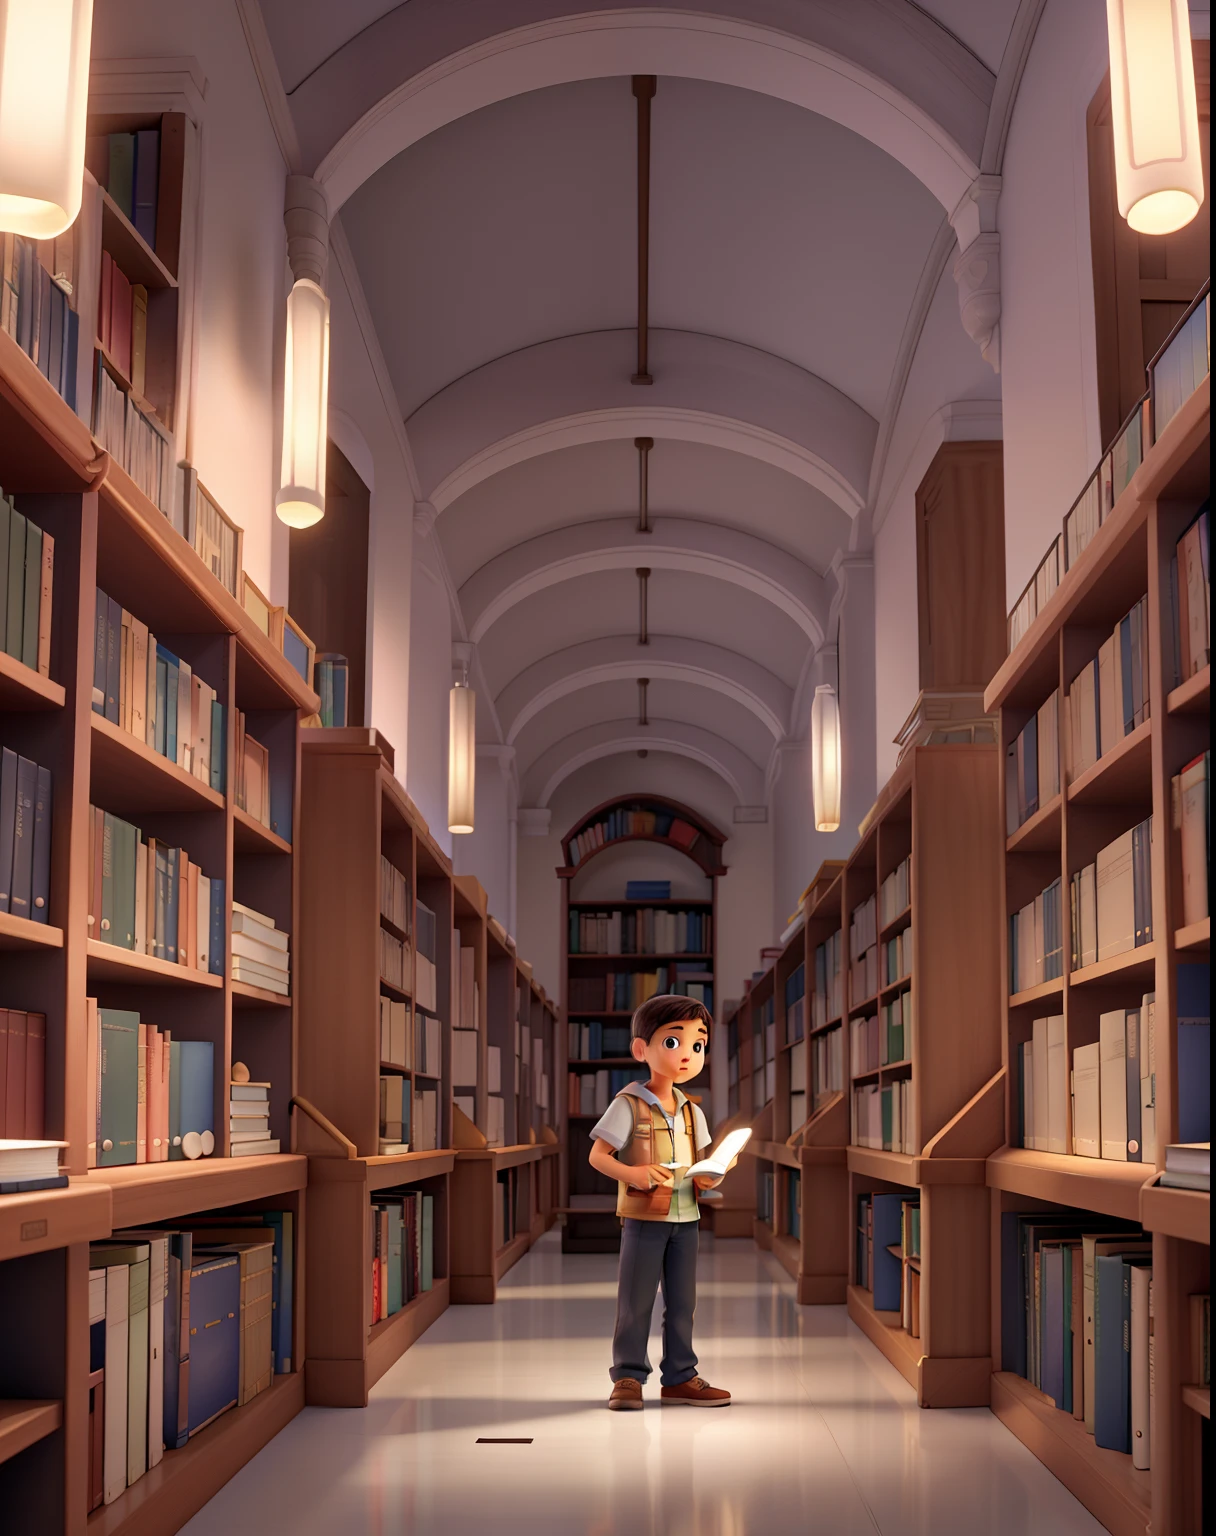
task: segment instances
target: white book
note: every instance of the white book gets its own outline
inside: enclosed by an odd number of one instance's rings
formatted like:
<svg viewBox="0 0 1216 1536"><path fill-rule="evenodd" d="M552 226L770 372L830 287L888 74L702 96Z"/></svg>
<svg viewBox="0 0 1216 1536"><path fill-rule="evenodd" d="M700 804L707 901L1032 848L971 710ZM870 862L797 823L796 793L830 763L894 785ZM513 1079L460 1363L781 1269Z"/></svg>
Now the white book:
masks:
<svg viewBox="0 0 1216 1536"><path fill-rule="evenodd" d="M289 945L289 937L287 933L279 930L269 920L250 913L247 909L239 909L237 904L233 903L232 931L234 935L240 933L245 934L258 942L286 952Z"/></svg>
<svg viewBox="0 0 1216 1536"><path fill-rule="evenodd" d="M189 772L193 772L193 740L191 736L192 704L192 672L188 663L179 657L177 713L178 726L177 733L177 765Z"/></svg>
<svg viewBox="0 0 1216 1536"><path fill-rule="evenodd" d="M242 971L241 964L233 962L232 979L274 994L279 996L286 997L290 995L288 983L278 979L271 979L259 974L252 974L248 970Z"/></svg>
<svg viewBox="0 0 1216 1536"><path fill-rule="evenodd" d="M289 968L289 958L286 947L263 942L248 931L233 931L231 943L233 956L254 961L278 971L286 975ZM287 935L283 933L282 938L286 941Z"/></svg>
<svg viewBox="0 0 1216 1536"><path fill-rule="evenodd" d="M258 1140L235 1143L231 1145L230 1153L231 1157L250 1156L277 1155L281 1146L277 1139L263 1140Z"/></svg>
<svg viewBox="0 0 1216 1536"><path fill-rule="evenodd" d="M157 677L156 673L157 645L155 636L149 631L147 647L146 702L145 712L146 732L145 742L147 746L155 749L157 727Z"/></svg>
<svg viewBox="0 0 1216 1536"><path fill-rule="evenodd" d="M1037 1144L1035 1134L1035 1107L1034 1049L1033 1041L1027 1041L1021 1045L1023 1081L1023 1143L1025 1148L1037 1151Z"/></svg>
<svg viewBox="0 0 1216 1536"><path fill-rule="evenodd" d="M1032 1070L1035 1087L1033 1110L1033 1129L1035 1150L1049 1151L1049 1111L1050 1107L1048 1029L1048 1018L1034 1019L1032 1026Z"/></svg>
<svg viewBox="0 0 1216 1536"><path fill-rule="evenodd" d="M1090 863L1080 871L1079 888L1080 944L1080 958L1082 967L1096 964L1097 957L1096 864Z"/></svg>
<svg viewBox="0 0 1216 1536"><path fill-rule="evenodd" d="M1047 1019L1048 1150L1053 1153L1067 1154L1067 1119L1068 1073L1064 1015L1057 1015Z"/></svg>
<svg viewBox="0 0 1216 1536"><path fill-rule="evenodd" d="M1098 852L1096 863L1096 900L1098 960L1102 961L1127 952L1135 947L1135 916L1133 862L1133 835L1131 829Z"/></svg>
<svg viewBox="0 0 1216 1536"><path fill-rule="evenodd" d="M1099 1026L1100 1096L1101 1118L1101 1154L1104 1159L1127 1161L1126 1047L1127 1009L1121 1008L1100 1014Z"/></svg>
<svg viewBox="0 0 1216 1536"><path fill-rule="evenodd" d="M195 714L195 732L193 754L193 771L196 777L205 784L210 784L210 749L211 703L216 693L197 674L193 680L194 697L192 703Z"/></svg>
<svg viewBox="0 0 1216 1536"><path fill-rule="evenodd" d="M233 976L242 975L245 980L257 983L263 978L267 984L278 983L286 987L290 974L284 970L267 966L260 962L241 956L234 956L232 962Z"/></svg>
<svg viewBox="0 0 1216 1536"><path fill-rule="evenodd" d="M477 1031L462 1028L451 1031L452 1050L451 1060L452 1085L462 1087L474 1087L478 1081L478 1047L479 1037Z"/></svg>
<svg viewBox="0 0 1216 1536"><path fill-rule="evenodd" d="M1142 1161L1147 1165L1155 1165L1157 1154L1156 1119L1156 1040L1155 993L1143 994L1141 1010L1141 1069L1140 1089Z"/></svg>
<svg viewBox="0 0 1216 1536"><path fill-rule="evenodd" d="M1102 1155L1101 1142L1100 1045L1096 1043L1075 1047L1073 1055L1072 1091L1073 1101L1073 1150L1075 1155L1097 1158Z"/></svg>
<svg viewBox="0 0 1216 1536"><path fill-rule="evenodd" d="M1120 671L1116 637L1112 635L1101 646L1098 657L1099 670L1098 687L1098 736L1099 756L1104 755L1113 748L1122 737L1122 715L1117 709L1117 675Z"/></svg>
<svg viewBox="0 0 1216 1536"><path fill-rule="evenodd" d="M271 1137L268 1126L264 1128L244 1129L246 1128L236 1129L230 1128L230 1141L233 1145L260 1142L266 1142Z"/></svg>
<svg viewBox="0 0 1216 1536"><path fill-rule="evenodd" d="M106 1310L103 1479L104 1501L107 1505L122 1496L127 1486L127 1440L128 1418L127 1390L129 1349L129 1282L128 1265L122 1264L106 1267Z"/></svg>

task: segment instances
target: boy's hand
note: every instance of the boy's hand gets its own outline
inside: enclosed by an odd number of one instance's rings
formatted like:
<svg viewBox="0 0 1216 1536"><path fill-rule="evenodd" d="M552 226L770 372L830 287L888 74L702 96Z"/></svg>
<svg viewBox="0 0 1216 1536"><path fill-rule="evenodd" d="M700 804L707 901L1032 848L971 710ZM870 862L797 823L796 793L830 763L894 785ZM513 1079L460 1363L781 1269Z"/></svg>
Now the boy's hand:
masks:
<svg viewBox="0 0 1216 1536"><path fill-rule="evenodd" d="M634 1176L630 1181L635 1188L646 1192L654 1186L672 1183L673 1176L672 1171L656 1163L632 1169Z"/></svg>
<svg viewBox="0 0 1216 1536"><path fill-rule="evenodd" d="M709 1175L696 1175L693 1180L695 1187L699 1190L703 1191L711 1189L715 1187L722 1182L721 1178Z"/></svg>

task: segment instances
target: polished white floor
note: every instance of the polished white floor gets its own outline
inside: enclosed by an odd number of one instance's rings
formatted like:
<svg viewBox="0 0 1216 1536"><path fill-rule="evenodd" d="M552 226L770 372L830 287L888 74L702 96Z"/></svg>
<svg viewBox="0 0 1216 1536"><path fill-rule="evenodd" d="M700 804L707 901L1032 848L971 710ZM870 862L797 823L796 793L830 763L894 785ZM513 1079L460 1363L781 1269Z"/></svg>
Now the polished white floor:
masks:
<svg viewBox="0 0 1216 1536"><path fill-rule="evenodd" d="M910 1388L837 1308L799 1308L783 1271L749 1242L702 1242L696 1331L702 1371L734 1394L733 1406L717 1412L659 1409L657 1369L645 1413L606 1412L608 1348L614 1312L615 1257L563 1256L554 1230L508 1275L494 1307L452 1307L379 1383L364 1411L306 1409L183 1529L196 1536L557 1536L954 1536L1101 1536L1102 1527L987 1410L919 1411ZM532 1437L532 1445L477 1445L478 1436Z"/></svg>

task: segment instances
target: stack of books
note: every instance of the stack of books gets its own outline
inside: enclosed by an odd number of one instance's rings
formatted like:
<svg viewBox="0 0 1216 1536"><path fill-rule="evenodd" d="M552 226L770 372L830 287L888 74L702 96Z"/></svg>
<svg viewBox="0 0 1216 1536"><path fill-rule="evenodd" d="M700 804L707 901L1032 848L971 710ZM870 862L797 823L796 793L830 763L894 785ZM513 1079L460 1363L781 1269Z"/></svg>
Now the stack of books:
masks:
<svg viewBox="0 0 1216 1536"><path fill-rule="evenodd" d="M411 1191L400 1196L378 1197L369 1208L370 1250L372 1257L370 1280L370 1319L373 1324L394 1315L417 1296L433 1288L434 1196L417 1191Z"/></svg>
<svg viewBox="0 0 1216 1536"><path fill-rule="evenodd" d="M45 924L49 918L53 778L50 771L6 747L0 750L0 912Z"/></svg>
<svg viewBox="0 0 1216 1536"><path fill-rule="evenodd" d="M70 243L59 240L34 242L12 233L0 233L0 329L7 331L67 403L75 411L79 327L78 316L69 299L70 278L63 271L64 264L57 259Z"/></svg>
<svg viewBox="0 0 1216 1536"><path fill-rule="evenodd" d="M1201 1143L1185 1144L1171 1144L1165 1148L1165 1170L1159 1182L1164 1187L1210 1192L1210 1141Z"/></svg>
<svg viewBox="0 0 1216 1536"><path fill-rule="evenodd" d="M109 453L128 473L137 486L162 513L170 516L174 495L174 465L172 441L153 411L142 407L134 394L130 394L117 380L107 364L107 354L98 351L95 368L92 433L99 446ZM123 339L111 336L111 341L130 348L130 338ZM138 312L133 302L129 307L132 327ZM122 278L117 266L112 266L112 276ZM119 326L123 323L116 314L112 323ZM146 316L146 295L143 310Z"/></svg>
<svg viewBox="0 0 1216 1536"><path fill-rule="evenodd" d="M1072 970L1104 961L1151 942L1153 934L1151 874L1151 852L1154 819L1150 817L1100 850L1095 861L1076 871L1070 881Z"/></svg>
<svg viewBox="0 0 1216 1536"><path fill-rule="evenodd" d="M277 929L272 918L234 900L232 904L232 979L287 997L290 991L289 934Z"/></svg>
<svg viewBox="0 0 1216 1536"><path fill-rule="evenodd" d="M45 1087L46 1015L0 1007L0 1139L39 1141L45 1136Z"/></svg>
<svg viewBox="0 0 1216 1536"><path fill-rule="evenodd" d="M1058 877L1040 895L1017 912L1010 915L1010 993L1015 994L1059 977L1063 974L1064 955L1062 939L1061 882Z"/></svg>
<svg viewBox="0 0 1216 1536"><path fill-rule="evenodd" d="M4 1126L0 1122L0 1196L68 1186L68 1177L59 1171L59 1155L69 1144L4 1133ZM0 1010L0 1023L4 1012Z"/></svg>
<svg viewBox="0 0 1216 1536"><path fill-rule="evenodd" d="M49 675L54 563L54 537L16 508L15 502L0 489L0 650L44 677Z"/></svg>
<svg viewBox="0 0 1216 1536"><path fill-rule="evenodd" d="M250 1082L247 1068L240 1062L233 1064L230 1086L230 1134L231 1156L236 1157L270 1155L279 1153L280 1141L271 1136L269 1118L270 1082Z"/></svg>
<svg viewBox="0 0 1216 1536"><path fill-rule="evenodd" d="M210 1041L183 1040L142 1021L138 1012L99 1007L95 998L86 999L86 1102L88 1109L87 1165L92 1168L192 1159L211 1155L215 1146L213 1109L214 1047Z"/></svg>

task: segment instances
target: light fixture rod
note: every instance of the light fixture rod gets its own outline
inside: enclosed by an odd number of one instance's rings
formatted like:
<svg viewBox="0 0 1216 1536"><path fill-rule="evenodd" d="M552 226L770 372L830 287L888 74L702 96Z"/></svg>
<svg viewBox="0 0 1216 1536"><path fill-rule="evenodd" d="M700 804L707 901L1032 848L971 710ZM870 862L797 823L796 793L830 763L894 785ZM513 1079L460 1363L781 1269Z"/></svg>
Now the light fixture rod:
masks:
<svg viewBox="0 0 1216 1536"><path fill-rule="evenodd" d="M638 678L639 700L639 716L638 725L645 728L650 724L648 716L648 692L649 678Z"/></svg>
<svg viewBox="0 0 1216 1536"><path fill-rule="evenodd" d="M648 622L648 583L651 572L649 568L637 568L637 575L639 579L639 630L638 645L649 645Z"/></svg>
<svg viewBox="0 0 1216 1536"><path fill-rule="evenodd" d="M632 79L632 92L637 100L637 235L638 279L637 368L631 382L637 385L650 385L654 381L648 369L648 299L651 105L656 92L657 80L654 75L634 75Z"/></svg>
<svg viewBox="0 0 1216 1536"><path fill-rule="evenodd" d="M654 444L654 439L647 437L637 437L634 442L639 454L639 499L638 532L648 534L652 531L649 520L648 491L648 455Z"/></svg>

